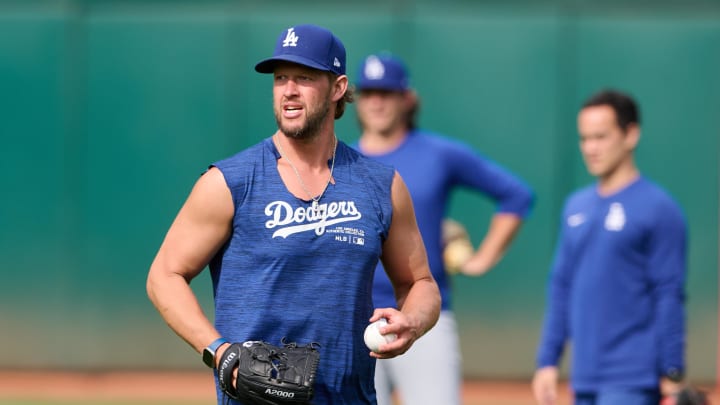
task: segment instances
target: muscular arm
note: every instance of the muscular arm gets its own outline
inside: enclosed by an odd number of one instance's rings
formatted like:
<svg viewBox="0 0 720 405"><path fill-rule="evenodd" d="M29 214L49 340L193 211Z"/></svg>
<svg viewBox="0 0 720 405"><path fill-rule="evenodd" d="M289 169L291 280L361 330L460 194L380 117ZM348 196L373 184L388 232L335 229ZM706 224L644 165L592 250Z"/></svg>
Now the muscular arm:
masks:
<svg viewBox="0 0 720 405"><path fill-rule="evenodd" d="M189 284L192 279L199 274L230 235L234 206L229 190L220 171L213 167L198 180L185 203L172 224L150 268L147 279L147 292L150 299L170 328L199 352L216 338L220 336L204 313Z"/></svg>
<svg viewBox="0 0 720 405"><path fill-rule="evenodd" d="M410 195L403 180L396 171L392 186L393 216L388 236L383 246L383 252L381 259L395 290L399 310L402 314L406 325L392 325L394 320L390 318L390 325L386 331L398 333L402 341L398 344L407 343L407 347L403 351L407 350L412 342L428 331L436 322L439 316L440 306L440 296L438 287L431 274L424 245L417 225ZM377 310L374 318L380 318Z"/></svg>
<svg viewBox="0 0 720 405"><path fill-rule="evenodd" d="M521 217L515 214L505 213L496 213L492 218L489 228L477 250L471 259L461 267L461 272L467 275L482 275L488 271L501 260L518 231L523 221Z"/></svg>

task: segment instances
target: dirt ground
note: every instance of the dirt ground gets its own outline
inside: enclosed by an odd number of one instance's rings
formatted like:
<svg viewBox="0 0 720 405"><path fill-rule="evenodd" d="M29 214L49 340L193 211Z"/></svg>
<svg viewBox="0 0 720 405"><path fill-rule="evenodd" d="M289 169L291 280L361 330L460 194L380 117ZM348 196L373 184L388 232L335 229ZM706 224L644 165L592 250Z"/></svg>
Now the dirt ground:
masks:
<svg viewBox="0 0 720 405"><path fill-rule="evenodd" d="M0 404L5 404L9 401L29 400L60 401L75 403L119 402L168 403L210 405L214 404L214 386L210 372L108 372L86 373L19 371L0 371ZM534 405L528 381L466 381L463 390L463 405ZM711 403L720 405L720 396L717 389L704 387L711 395ZM570 405L567 389L563 385L560 405Z"/></svg>

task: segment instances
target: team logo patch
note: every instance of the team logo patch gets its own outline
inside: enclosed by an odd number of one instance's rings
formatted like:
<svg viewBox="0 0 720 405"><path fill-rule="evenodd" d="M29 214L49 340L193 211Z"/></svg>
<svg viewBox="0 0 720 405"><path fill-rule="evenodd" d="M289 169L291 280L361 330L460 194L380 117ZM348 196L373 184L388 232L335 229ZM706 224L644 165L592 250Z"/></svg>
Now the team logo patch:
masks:
<svg viewBox="0 0 720 405"><path fill-rule="evenodd" d="M384 66L381 61L375 55L367 57L364 69L364 74L368 79L373 80L379 80L383 78L385 74L385 70Z"/></svg>
<svg viewBox="0 0 720 405"><path fill-rule="evenodd" d="M271 237L280 237L285 238L294 234L313 230L317 236L323 235L328 227L347 222L357 221L361 219L362 215L355 205L354 201L342 201L319 204L317 208L309 207L300 207L294 208L288 203L284 201L273 201L266 206L265 213L270 219L265 222L265 228L270 229L278 228Z"/></svg>
<svg viewBox="0 0 720 405"><path fill-rule="evenodd" d="M294 29L295 28L289 28L285 38L283 41L283 47L296 47L298 41L300 37L295 34Z"/></svg>
<svg viewBox="0 0 720 405"><path fill-rule="evenodd" d="M605 218L604 226L606 230L611 231L621 231L624 227L626 221L626 217L624 209L621 203L615 202L610 205L608 213Z"/></svg>

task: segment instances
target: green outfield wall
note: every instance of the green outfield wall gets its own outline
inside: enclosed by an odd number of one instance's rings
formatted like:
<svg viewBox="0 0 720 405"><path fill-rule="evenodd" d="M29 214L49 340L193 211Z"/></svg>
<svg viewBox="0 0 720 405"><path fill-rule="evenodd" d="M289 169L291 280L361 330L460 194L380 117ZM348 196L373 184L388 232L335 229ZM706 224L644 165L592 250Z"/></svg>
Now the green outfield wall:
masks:
<svg viewBox="0 0 720 405"><path fill-rule="evenodd" d="M365 1L361 2L161 1L29 1L0 1L0 170L3 197L0 202L0 368L201 368L200 358L166 326L145 296L145 275L164 234L199 174L210 164L272 134L271 77L254 73L254 62L270 55L278 32L290 25L307 22L326 26L342 38L347 48L351 81L363 55L382 50L394 51L409 62L414 86L422 96L421 126L461 139L522 176L535 190L538 202L503 263L483 278L454 276L454 305L459 319L465 376L489 378L528 378L531 374L562 200L570 191L590 181L578 153L575 117L579 104L593 91L609 86L627 90L640 100L644 121L638 161L644 173L666 187L684 208L690 227L688 298L688 358L691 379L715 381L718 337L718 226L720 97L720 3L713 1L596 2L579 0L551 1ZM480 241L493 208L485 198L464 190L453 195L450 214L468 225L475 243ZM350 142L359 137L353 106L336 127L340 139ZM192 283L208 313L212 311L210 282L206 272Z"/></svg>

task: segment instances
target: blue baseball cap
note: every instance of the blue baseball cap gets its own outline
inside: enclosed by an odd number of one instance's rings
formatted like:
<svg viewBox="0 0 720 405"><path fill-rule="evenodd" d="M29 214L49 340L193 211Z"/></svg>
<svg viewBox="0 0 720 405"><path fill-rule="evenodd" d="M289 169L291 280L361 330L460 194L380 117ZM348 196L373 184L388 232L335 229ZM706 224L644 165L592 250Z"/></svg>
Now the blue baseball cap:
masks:
<svg viewBox="0 0 720 405"><path fill-rule="evenodd" d="M359 80L356 86L360 91L373 89L374 90L404 91L409 88L409 79L408 72L404 64L400 59L389 54L381 54L377 55L370 55L366 57L359 71Z"/></svg>
<svg viewBox="0 0 720 405"><path fill-rule="evenodd" d="M344 75L346 71L346 51L341 41L327 29L313 25L299 25L288 28L282 32L277 40L273 56L256 64L255 70L260 73L273 73L276 63L280 61L292 62L320 70L327 71L340 75Z"/></svg>

